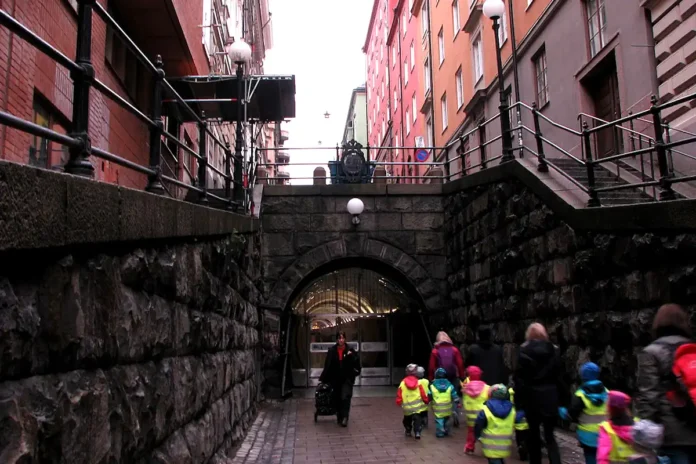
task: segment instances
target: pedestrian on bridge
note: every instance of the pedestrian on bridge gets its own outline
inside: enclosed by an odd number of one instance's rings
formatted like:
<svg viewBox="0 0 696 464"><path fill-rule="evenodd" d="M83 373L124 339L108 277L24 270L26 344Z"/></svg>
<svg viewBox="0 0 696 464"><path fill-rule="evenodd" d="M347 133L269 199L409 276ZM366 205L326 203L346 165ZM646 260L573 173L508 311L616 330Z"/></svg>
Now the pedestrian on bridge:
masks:
<svg viewBox="0 0 696 464"><path fill-rule="evenodd" d="M355 378L360 374L361 366L359 357L355 350L346 344L346 332L339 332L337 336L337 343L329 349L325 361L324 368L320 377L320 382L329 384L332 388L333 399L337 412L337 421L342 427L347 427L349 416Z"/></svg>

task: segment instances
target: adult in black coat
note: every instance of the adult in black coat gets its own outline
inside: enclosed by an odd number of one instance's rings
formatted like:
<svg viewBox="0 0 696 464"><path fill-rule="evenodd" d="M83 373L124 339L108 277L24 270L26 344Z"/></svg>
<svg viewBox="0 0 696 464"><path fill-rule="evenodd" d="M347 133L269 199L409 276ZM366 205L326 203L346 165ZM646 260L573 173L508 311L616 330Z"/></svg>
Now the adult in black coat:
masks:
<svg viewBox="0 0 696 464"><path fill-rule="evenodd" d="M507 384L508 378L508 371L504 361L503 351L500 346L492 342L492 334L490 328L485 327L478 330L478 343L473 344L470 348L465 361L465 367L476 366L482 370L482 375L481 380L491 386L497 384Z"/></svg>
<svg viewBox="0 0 696 464"><path fill-rule="evenodd" d="M355 378L360 374L361 368L359 356L353 349L346 345L346 336L345 332L339 332L337 336L337 343L329 349L325 361L324 368L320 377L320 382L328 384L332 386L333 401L337 411L337 418L338 422L341 426L346 427L348 422Z"/></svg>
<svg viewBox="0 0 696 464"><path fill-rule="evenodd" d="M546 329L540 323L532 323L527 330L525 343L521 345L514 375L515 395L515 405L518 410L523 410L529 426L528 440L527 444L530 464L541 464L541 439L540 430L543 425L544 436L550 464L561 464L559 449L554 436L554 430L558 413L559 401L559 392L563 391L561 376L562 371L559 355L555 346L550 342Z"/></svg>

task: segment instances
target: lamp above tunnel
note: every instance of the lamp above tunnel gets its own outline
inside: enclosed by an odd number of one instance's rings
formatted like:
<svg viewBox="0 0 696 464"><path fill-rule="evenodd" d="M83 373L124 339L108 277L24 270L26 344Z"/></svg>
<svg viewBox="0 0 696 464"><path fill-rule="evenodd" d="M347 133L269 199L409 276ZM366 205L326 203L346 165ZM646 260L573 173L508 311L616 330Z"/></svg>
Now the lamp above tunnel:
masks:
<svg viewBox="0 0 696 464"><path fill-rule="evenodd" d="M352 221L353 224L356 225L360 224L359 216L364 210L364 205L363 201L358 198L353 198L347 202L347 212L353 216Z"/></svg>
<svg viewBox="0 0 696 464"><path fill-rule="evenodd" d="M505 6L502 0L485 0L483 7L483 14L487 17L492 19L496 19L501 18L505 10Z"/></svg>
<svg viewBox="0 0 696 464"><path fill-rule="evenodd" d="M227 52L230 58L234 63L241 64L245 64L249 62L251 58L252 54L252 50L250 46L242 39L238 39L232 43L227 46Z"/></svg>

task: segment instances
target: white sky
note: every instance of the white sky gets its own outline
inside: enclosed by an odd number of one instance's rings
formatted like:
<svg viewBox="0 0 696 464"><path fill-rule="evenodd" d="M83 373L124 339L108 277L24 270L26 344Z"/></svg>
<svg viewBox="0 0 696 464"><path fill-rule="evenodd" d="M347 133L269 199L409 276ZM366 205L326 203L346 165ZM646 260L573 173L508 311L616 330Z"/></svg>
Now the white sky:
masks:
<svg viewBox="0 0 696 464"><path fill-rule="evenodd" d="M365 84L365 58L362 51L372 8L372 0L269 0L272 16L273 38L273 48L267 52L264 67L265 74L296 75L296 118L282 127L290 132L286 147L315 147L320 145L332 148L324 151L289 150L290 162L309 162L318 164L310 166L290 166L286 169L293 177L311 177L316 166L323 166L328 171L327 161L335 158L335 147L341 140L353 89ZM292 184L311 184L313 180L291 180ZM331 115L328 120L323 115L328 111Z"/></svg>

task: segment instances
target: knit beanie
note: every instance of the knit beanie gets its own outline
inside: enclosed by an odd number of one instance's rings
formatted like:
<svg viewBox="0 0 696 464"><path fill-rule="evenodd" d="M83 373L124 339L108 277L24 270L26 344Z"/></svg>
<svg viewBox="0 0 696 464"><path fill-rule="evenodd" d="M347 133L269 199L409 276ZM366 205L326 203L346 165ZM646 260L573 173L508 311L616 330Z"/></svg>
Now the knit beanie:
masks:
<svg viewBox="0 0 696 464"><path fill-rule="evenodd" d="M475 366L469 366L466 370L467 375L469 378L469 380L480 380L482 375L482 371L479 367Z"/></svg>
<svg viewBox="0 0 696 464"><path fill-rule="evenodd" d="M416 374L419 379L423 379L425 376L425 370L422 366L418 366L416 372Z"/></svg>
<svg viewBox="0 0 696 464"><path fill-rule="evenodd" d="M446 378L447 377L447 373L445 369L443 368L438 368L435 372L435 378L442 379Z"/></svg>
<svg viewBox="0 0 696 464"><path fill-rule="evenodd" d="M415 376L417 373L418 366L415 364L409 364L406 368L406 376Z"/></svg>
<svg viewBox="0 0 696 464"><path fill-rule="evenodd" d="M580 369L580 377L584 382L589 381L598 380L600 373L600 367L596 364L592 362L584 363Z"/></svg>
<svg viewBox="0 0 696 464"><path fill-rule="evenodd" d="M611 390L608 395L608 405L609 415L613 416L627 411L630 406L631 402L631 397L624 393L619 391Z"/></svg>
<svg viewBox="0 0 696 464"><path fill-rule="evenodd" d="M508 390L506 386L502 384L496 384L491 387L490 392L490 398L492 399L509 400L509 394Z"/></svg>

